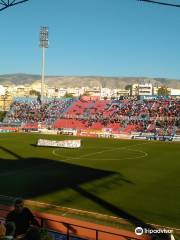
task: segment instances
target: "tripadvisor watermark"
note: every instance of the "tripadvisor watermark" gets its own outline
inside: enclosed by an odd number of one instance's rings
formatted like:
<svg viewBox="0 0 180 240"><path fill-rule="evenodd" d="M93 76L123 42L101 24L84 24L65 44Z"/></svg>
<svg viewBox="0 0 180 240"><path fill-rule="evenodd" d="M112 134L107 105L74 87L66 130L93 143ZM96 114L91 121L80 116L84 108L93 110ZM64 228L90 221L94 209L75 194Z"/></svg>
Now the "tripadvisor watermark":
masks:
<svg viewBox="0 0 180 240"><path fill-rule="evenodd" d="M135 234L141 236L139 235L148 234L172 234L173 232L173 230L165 229L153 229L138 227L136 227L135 230Z"/></svg>

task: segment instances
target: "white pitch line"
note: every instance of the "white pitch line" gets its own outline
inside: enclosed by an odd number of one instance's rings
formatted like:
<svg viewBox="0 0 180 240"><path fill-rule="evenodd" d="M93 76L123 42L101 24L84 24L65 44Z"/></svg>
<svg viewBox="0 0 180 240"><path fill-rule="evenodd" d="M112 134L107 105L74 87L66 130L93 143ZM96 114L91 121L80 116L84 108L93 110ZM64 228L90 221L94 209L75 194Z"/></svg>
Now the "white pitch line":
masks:
<svg viewBox="0 0 180 240"><path fill-rule="evenodd" d="M106 159L104 158L100 160L101 159L98 159L94 158L90 160L96 161L98 160L99 161L104 161L102 160L109 161L113 161L128 159L134 159L143 158L149 155L148 154L148 153L144 151L140 150L134 150L129 148L145 144L149 144L149 142L147 143L143 143L137 144L130 146L126 146L118 148L110 148L107 150L105 150L101 151L88 154L82 155L79 157L69 157L63 156L61 157L67 159L65 160L60 160L62 161L75 160L79 159L83 159L85 157L94 156L92 155L100 154L106 152L110 152L116 150L124 149L128 149L130 151L139 152L144 154L140 156L129 157L127 157L120 159ZM59 149L56 149L52 151L52 154L58 157L60 157L62 156L58 154L55 152Z"/></svg>

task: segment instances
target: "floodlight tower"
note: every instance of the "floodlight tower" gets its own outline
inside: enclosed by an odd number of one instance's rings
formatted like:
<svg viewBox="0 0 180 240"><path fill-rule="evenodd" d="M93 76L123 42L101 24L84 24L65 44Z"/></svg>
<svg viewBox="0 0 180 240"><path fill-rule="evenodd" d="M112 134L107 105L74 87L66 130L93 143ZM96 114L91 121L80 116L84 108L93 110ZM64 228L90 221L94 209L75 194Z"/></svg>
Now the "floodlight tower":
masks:
<svg viewBox="0 0 180 240"><path fill-rule="evenodd" d="M48 27L46 26L42 26L40 29L40 48L42 48L42 69L41 84L41 103L43 102L44 98L44 78L45 62L45 49L48 48Z"/></svg>

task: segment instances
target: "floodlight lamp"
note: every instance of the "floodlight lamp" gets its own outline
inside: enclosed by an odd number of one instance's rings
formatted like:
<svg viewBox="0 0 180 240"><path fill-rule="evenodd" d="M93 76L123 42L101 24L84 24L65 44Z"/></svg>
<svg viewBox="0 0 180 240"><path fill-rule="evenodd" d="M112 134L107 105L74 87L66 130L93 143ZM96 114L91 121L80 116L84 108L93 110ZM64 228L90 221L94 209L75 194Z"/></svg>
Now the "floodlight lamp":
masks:
<svg viewBox="0 0 180 240"><path fill-rule="evenodd" d="M48 27L44 26L43 25L40 29L40 47L43 48L48 48Z"/></svg>

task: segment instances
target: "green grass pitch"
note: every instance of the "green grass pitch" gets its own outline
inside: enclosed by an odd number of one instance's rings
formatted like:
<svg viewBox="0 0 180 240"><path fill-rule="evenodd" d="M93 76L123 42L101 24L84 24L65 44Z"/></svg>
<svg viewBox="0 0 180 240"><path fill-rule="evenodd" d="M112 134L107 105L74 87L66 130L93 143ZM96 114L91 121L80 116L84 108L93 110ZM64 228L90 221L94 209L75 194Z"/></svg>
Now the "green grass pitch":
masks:
<svg viewBox="0 0 180 240"><path fill-rule="evenodd" d="M79 149L65 149L45 147L35 147L38 138L62 140L74 137L57 136L32 134L13 134L0 134L0 195L21 196L30 199L57 204L68 207L98 212L115 216L128 218L132 221L140 220L144 222L159 224L174 227L180 227L180 147L179 143L129 140L102 139L82 138L82 147Z"/></svg>

